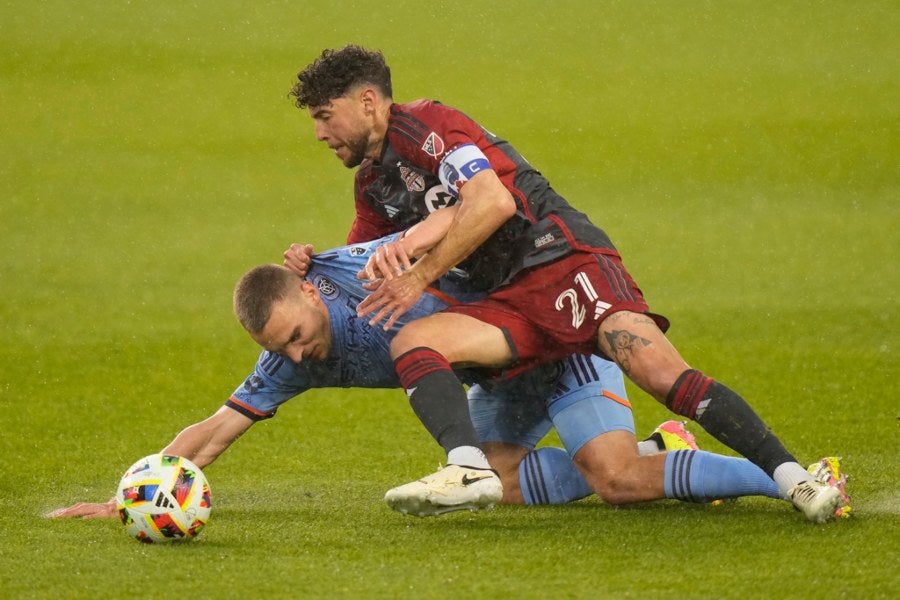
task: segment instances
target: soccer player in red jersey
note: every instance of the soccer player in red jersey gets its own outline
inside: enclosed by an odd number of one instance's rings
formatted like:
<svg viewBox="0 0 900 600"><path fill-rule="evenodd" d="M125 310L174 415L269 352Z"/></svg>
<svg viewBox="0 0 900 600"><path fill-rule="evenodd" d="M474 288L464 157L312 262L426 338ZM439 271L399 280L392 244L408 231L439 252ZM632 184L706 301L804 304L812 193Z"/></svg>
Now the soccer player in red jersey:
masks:
<svg viewBox="0 0 900 600"><path fill-rule="evenodd" d="M399 378L419 419L448 454L448 466L433 475L389 491L385 500L396 510L415 514L436 493L466 500L467 481L458 465L484 468L485 478L493 476L469 419L465 390L450 366L471 365L495 368L507 375L578 352L593 353L614 360L635 384L677 414L694 420L715 438L752 461L774 479L782 493L813 522L831 519L842 501L837 489L813 479L741 396L688 364L664 335L669 322L652 312L607 235L551 188L550 183L511 146L460 111L431 100L394 103L390 71L381 53L350 45L338 50L326 50L300 73L292 92L298 107L307 109L314 122L316 138L327 144L346 167L355 169L356 217L347 240L352 243L403 230L442 206L459 203L458 212L443 239L413 264L398 243L378 254L368 274L379 278L372 294L359 307L359 314L388 327L415 303L427 285L456 266L468 272L472 289L489 292L483 300L455 307L405 325L390 346Z"/></svg>

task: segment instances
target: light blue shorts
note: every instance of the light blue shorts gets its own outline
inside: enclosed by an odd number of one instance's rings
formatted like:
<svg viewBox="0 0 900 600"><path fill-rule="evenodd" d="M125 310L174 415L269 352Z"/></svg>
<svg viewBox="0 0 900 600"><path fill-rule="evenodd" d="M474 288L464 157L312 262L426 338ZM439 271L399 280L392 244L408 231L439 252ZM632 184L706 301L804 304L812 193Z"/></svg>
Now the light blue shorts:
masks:
<svg viewBox="0 0 900 600"><path fill-rule="evenodd" d="M613 363L593 356L575 354L560 362L536 368L512 380L488 384L471 386L468 394L471 417L481 442L504 442L532 449L554 426L570 456L574 456L583 445L598 435L612 431L623 430L634 433L634 423L631 407L627 400L622 371Z"/></svg>

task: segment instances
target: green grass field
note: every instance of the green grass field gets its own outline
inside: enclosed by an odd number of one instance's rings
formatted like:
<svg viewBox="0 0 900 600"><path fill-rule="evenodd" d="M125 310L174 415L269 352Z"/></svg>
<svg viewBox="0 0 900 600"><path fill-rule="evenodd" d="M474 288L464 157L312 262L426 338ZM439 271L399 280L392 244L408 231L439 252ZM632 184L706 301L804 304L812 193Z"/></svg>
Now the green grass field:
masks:
<svg viewBox="0 0 900 600"><path fill-rule="evenodd" d="M0 315L5 335L0 354L0 598L104 598L133 595L215 598L309 597L450 598L890 598L900 596L900 478L898 350L900 223L900 12L895 2L649 2L506 3L154 2L24 2L0 1L0 248ZM825 526L812 526L783 502L746 498L720 509L666 501L617 510L592 499L561 507L511 507L422 521L392 513L381 501L384 490L434 469L442 457L398 391L321 390L291 402L206 469L215 499L211 522L195 544L145 547L126 536L117 521L43 520L45 511L79 501L106 501L126 466L165 445L181 428L214 412L250 371L258 351L231 315L231 290L239 275L260 262L278 262L287 243L304 240L323 248L341 244L352 217L351 176L313 136L311 120L286 97L296 73L321 51L352 41L384 50L393 69L397 101L429 96L459 107L516 145L566 197L611 234L654 309L672 318L671 337L690 362L742 392L803 462L838 453L851 477L854 518ZM638 432L646 433L670 414L632 387ZM702 432L701 447L728 453Z"/></svg>

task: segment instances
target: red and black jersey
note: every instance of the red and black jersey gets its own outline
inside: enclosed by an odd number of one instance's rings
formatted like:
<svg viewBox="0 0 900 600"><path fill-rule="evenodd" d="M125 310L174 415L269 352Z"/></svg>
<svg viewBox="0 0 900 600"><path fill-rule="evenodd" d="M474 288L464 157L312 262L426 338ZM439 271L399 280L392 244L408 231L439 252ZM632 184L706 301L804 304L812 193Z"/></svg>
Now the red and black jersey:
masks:
<svg viewBox="0 0 900 600"><path fill-rule="evenodd" d="M405 104L392 104L388 130L380 159L364 161L357 172L355 180L356 217L347 243L368 241L411 226L423 220L432 212L457 201L459 189L471 175L483 168L492 168L515 200L518 211L480 247L458 266L467 272L475 289L489 291L505 283L522 270L553 261L576 250L616 255L616 250L606 234L553 190L546 179L536 170L506 141L490 133L460 111L434 101L420 100Z"/></svg>

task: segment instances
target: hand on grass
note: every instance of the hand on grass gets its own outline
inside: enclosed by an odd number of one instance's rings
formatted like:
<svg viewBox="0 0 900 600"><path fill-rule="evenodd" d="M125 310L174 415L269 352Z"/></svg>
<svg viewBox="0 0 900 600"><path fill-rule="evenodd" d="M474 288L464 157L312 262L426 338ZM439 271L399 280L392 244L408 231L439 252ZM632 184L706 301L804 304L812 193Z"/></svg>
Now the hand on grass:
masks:
<svg viewBox="0 0 900 600"><path fill-rule="evenodd" d="M87 519L96 518L111 518L117 516L116 503L114 498L105 503L80 503L64 508L57 509L44 515L47 518L68 518L79 517Z"/></svg>

